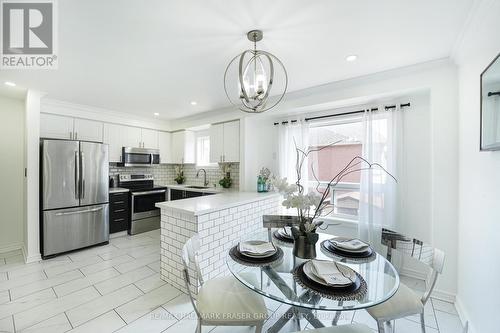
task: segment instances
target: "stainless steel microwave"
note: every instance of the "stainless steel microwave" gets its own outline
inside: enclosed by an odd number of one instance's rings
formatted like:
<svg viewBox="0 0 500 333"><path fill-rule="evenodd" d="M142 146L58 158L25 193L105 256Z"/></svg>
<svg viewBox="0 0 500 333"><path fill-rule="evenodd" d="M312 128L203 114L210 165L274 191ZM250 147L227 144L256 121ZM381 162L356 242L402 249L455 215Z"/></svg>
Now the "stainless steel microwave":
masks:
<svg viewBox="0 0 500 333"><path fill-rule="evenodd" d="M160 164L160 154L158 149L141 148L129 147L122 147L122 161L121 165L127 167L137 167L151 166Z"/></svg>

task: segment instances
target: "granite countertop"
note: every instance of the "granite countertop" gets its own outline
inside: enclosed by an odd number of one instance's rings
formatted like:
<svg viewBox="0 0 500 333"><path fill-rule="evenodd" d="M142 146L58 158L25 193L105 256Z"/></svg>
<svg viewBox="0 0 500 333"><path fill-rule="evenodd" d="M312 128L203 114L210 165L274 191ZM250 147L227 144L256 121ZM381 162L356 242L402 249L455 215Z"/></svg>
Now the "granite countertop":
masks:
<svg viewBox="0 0 500 333"><path fill-rule="evenodd" d="M109 193L111 194L116 193L129 192L129 189L125 188L115 187L110 187L109 189Z"/></svg>
<svg viewBox="0 0 500 333"><path fill-rule="evenodd" d="M156 207L163 209L170 209L186 213L197 215L201 215L253 202L278 196L281 194L274 192L259 193L257 192L241 192L232 190L234 191L223 191L215 195L191 198L187 199L161 202L156 204Z"/></svg>

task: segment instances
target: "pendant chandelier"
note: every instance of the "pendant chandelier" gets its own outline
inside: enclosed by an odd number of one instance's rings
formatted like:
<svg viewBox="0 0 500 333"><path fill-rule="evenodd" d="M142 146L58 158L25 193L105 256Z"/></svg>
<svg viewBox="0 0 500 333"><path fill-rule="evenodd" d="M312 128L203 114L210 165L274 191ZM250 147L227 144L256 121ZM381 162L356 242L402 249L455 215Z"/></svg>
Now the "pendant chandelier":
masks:
<svg viewBox="0 0 500 333"><path fill-rule="evenodd" d="M283 98L287 90L288 80L286 69L282 63L277 57L270 53L262 50L257 50L256 43L263 39L263 32L259 30L252 30L247 33L247 37L254 45L253 49L246 50L232 59L226 69L224 76L224 88L229 101L236 106L242 111L250 113L260 113L268 110L276 106Z"/></svg>

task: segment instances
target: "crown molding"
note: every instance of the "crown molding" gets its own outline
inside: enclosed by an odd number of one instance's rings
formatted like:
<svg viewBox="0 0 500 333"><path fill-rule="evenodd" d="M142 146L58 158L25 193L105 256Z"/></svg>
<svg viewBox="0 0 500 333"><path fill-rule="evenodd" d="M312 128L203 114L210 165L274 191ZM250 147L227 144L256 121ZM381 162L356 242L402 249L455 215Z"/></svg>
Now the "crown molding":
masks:
<svg viewBox="0 0 500 333"><path fill-rule="evenodd" d="M47 98L43 98L41 102L41 113L47 113L68 116L105 122L137 127L154 129L155 130L170 131L170 122L165 120L155 119L155 120L145 117L136 116L130 114L102 108L63 101Z"/></svg>
<svg viewBox="0 0 500 333"><path fill-rule="evenodd" d="M481 21L483 17L488 11L483 10L483 8L487 7L497 0L473 0L473 2L469 9L469 13L462 28L459 33L455 41L450 53L450 57L455 63L459 63L459 56L460 52L464 46L464 41L470 29L472 29L476 23Z"/></svg>

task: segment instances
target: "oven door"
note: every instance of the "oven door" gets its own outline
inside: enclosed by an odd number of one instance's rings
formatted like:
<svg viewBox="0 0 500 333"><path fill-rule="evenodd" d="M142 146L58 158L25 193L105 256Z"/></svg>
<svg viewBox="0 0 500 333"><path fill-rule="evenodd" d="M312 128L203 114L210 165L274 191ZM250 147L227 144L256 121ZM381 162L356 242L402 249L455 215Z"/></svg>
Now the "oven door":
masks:
<svg viewBox="0 0 500 333"><path fill-rule="evenodd" d="M154 216L160 216L160 209L154 206L157 203L166 201L166 189L161 189L157 190L151 190L139 192L132 192L131 194L132 198L131 203L132 220L145 219Z"/></svg>

